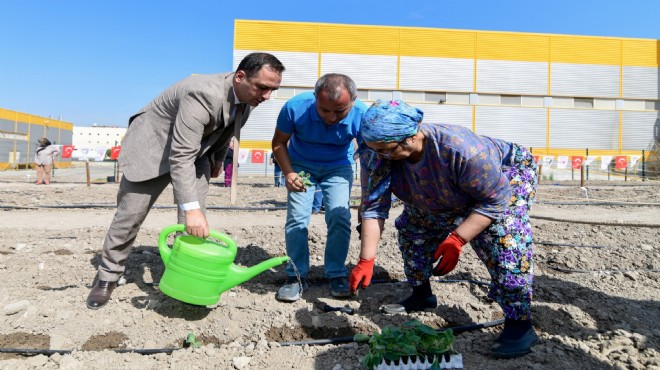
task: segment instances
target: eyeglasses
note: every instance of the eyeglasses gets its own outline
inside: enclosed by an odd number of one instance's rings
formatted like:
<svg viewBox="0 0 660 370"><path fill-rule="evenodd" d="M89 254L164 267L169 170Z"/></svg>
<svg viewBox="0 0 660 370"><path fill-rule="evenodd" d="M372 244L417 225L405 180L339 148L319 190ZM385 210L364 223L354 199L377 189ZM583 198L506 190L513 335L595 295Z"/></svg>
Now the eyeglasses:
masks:
<svg viewBox="0 0 660 370"><path fill-rule="evenodd" d="M404 143L406 139L405 139L398 142L397 141L397 145L390 149L370 149L374 152L380 155L385 158L391 158L392 155L400 145Z"/></svg>

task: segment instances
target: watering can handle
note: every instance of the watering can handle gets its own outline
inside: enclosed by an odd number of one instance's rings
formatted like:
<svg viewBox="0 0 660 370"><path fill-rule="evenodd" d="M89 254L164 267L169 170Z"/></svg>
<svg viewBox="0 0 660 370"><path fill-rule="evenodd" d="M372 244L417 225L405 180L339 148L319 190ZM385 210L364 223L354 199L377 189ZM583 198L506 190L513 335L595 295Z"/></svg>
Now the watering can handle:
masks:
<svg viewBox="0 0 660 370"><path fill-rule="evenodd" d="M171 233L176 232L186 232L186 227L182 224L176 224L165 227L161 232L159 236L158 245L159 251L164 264L168 263L171 253L171 249L167 243L167 238ZM218 240L226 244L231 253L235 256L237 252L237 248L236 243L233 239L226 234L211 230L209 236Z"/></svg>

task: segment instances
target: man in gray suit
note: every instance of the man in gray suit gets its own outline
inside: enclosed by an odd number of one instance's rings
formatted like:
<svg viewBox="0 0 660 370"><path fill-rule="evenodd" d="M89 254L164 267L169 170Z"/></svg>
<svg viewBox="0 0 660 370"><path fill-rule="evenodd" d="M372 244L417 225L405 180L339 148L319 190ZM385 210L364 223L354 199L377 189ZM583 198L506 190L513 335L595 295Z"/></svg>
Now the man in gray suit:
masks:
<svg viewBox="0 0 660 370"><path fill-rule="evenodd" d="M285 68L277 58L268 53L251 53L243 59L235 72L211 75L193 75L171 86L135 115L129 119L129 126L122 143L122 149L118 160L123 173L117 197L117 210L106 236L97 281L86 300L87 308L98 309L108 302L119 278L125 270L124 265L139 229L156 200L170 182L173 186L175 200L179 207L179 222L184 223L188 234L206 238L209 234L209 227L205 214L205 201L210 177L217 177L222 170L224 158L231 138L246 122L253 107L270 98L271 93L279 88L283 72Z"/></svg>

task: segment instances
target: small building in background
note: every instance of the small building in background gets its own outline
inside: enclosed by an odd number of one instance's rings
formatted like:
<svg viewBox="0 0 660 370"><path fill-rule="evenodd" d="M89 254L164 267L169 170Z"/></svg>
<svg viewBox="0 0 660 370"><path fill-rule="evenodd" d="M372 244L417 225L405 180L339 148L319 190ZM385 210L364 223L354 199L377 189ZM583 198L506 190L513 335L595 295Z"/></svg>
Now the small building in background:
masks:
<svg viewBox="0 0 660 370"><path fill-rule="evenodd" d="M0 109L0 170L23 168L29 167L33 162L34 153L38 147L38 139L45 137L55 145L63 145L72 143L73 128L73 124L68 122L52 118L48 118L1 108ZM63 160L61 166L66 167L71 164L69 160Z"/></svg>

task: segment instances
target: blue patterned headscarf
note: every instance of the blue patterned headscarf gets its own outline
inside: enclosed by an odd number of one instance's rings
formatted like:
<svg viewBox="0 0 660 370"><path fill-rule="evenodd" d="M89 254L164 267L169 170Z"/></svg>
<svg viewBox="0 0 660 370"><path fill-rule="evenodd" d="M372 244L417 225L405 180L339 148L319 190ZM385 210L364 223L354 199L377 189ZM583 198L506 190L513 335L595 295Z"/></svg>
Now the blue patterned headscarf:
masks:
<svg viewBox="0 0 660 370"><path fill-rule="evenodd" d="M423 117L423 112L417 108L410 106L400 100L393 100L387 101L377 100L367 111L363 117L361 125L361 133L364 140L371 142L397 142L416 134L420 123Z"/></svg>

